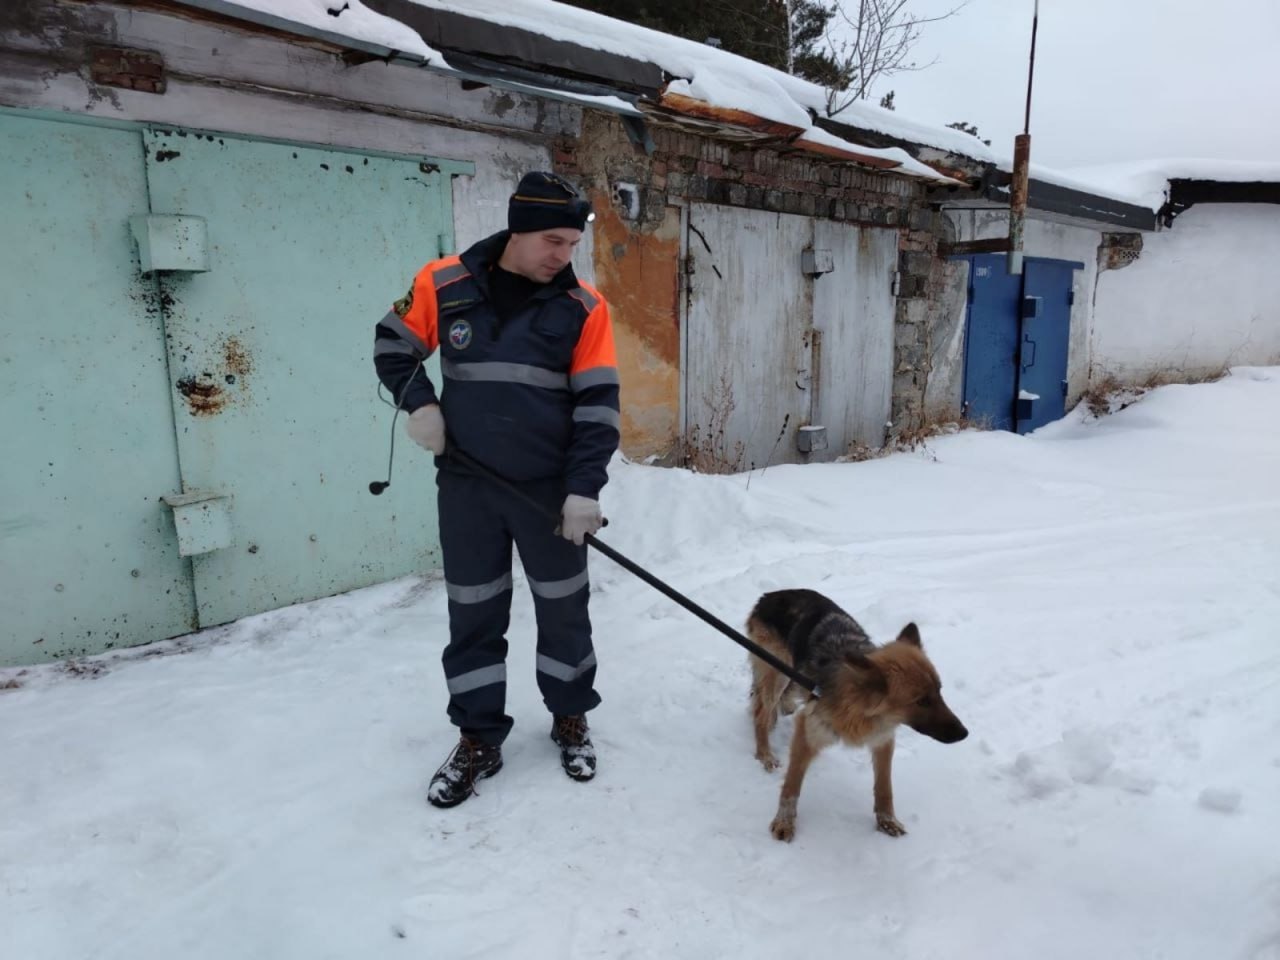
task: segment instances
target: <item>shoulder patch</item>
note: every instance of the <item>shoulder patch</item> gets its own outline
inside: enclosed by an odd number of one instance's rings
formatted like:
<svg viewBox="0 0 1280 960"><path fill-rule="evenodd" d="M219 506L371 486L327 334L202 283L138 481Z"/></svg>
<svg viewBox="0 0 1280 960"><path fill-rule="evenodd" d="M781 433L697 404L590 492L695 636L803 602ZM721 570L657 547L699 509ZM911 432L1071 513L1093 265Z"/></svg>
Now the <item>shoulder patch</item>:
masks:
<svg viewBox="0 0 1280 960"><path fill-rule="evenodd" d="M405 318L412 308L414 292L411 286L409 290L401 299L395 301L393 305L393 310L401 319Z"/></svg>

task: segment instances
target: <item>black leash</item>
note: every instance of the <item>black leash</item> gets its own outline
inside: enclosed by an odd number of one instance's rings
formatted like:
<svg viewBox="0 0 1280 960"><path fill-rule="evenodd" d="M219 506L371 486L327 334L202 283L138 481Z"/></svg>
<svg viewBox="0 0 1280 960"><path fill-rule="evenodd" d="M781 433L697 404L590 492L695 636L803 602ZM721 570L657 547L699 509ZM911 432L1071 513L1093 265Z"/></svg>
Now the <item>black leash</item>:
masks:
<svg viewBox="0 0 1280 960"><path fill-rule="evenodd" d="M768 651L761 647L679 592L600 540L589 532L585 537L585 542L695 615L730 638L766 663L809 691L816 697L820 695L816 683L803 675ZM535 500L508 480L451 445L446 450L445 455L502 487L554 523L559 523L560 516Z"/></svg>

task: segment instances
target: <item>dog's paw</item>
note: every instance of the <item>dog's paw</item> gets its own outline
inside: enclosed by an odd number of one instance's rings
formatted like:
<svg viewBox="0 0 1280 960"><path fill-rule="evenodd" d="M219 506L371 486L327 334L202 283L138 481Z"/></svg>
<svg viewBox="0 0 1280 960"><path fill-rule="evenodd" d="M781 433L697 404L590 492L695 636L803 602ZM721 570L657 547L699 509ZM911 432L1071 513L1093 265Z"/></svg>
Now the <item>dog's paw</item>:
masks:
<svg viewBox="0 0 1280 960"><path fill-rule="evenodd" d="M774 838L780 841L789 842L793 840L795 833L795 817L778 816L771 822L770 830Z"/></svg>
<svg viewBox="0 0 1280 960"><path fill-rule="evenodd" d="M766 772L771 772L778 768L779 762L776 756L771 753L763 754L756 753L756 758L761 764L763 768Z"/></svg>
<svg viewBox="0 0 1280 960"><path fill-rule="evenodd" d="M894 816L891 815L876 813L876 820L877 830L886 834L892 837L899 837L905 835L907 832L905 828Z"/></svg>

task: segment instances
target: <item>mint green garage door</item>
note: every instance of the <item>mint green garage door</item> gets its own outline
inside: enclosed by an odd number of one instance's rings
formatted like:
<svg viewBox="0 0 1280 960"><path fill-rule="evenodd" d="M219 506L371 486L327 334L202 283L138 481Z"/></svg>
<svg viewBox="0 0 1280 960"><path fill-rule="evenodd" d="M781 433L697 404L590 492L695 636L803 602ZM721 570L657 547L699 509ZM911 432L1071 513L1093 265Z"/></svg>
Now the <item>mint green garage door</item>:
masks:
<svg viewBox="0 0 1280 960"><path fill-rule="evenodd" d="M0 115L0 226L4 254L0 259L0 638L0 664L20 664L183 633L196 627L189 562L180 557L172 525L158 497L180 489L161 316L155 308L154 283L140 275L129 231L129 217L148 209L143 148L139 133Z"/></svg>
<svg viewBox="0 0 1280 960"><path fill-rule="evenodd" d="M376 500L366 486L384 470L391 411L375 397L371 358L372 324L426 260L452 248L451 174L470 172L465 165L356 154L183 131L122 130L0 113L0 218L11 255L0 260L0 419L6 435L0 465L0 664L26 663L155 640L436 566L437 539L429 459L405 448L398 482Z"/></svg>

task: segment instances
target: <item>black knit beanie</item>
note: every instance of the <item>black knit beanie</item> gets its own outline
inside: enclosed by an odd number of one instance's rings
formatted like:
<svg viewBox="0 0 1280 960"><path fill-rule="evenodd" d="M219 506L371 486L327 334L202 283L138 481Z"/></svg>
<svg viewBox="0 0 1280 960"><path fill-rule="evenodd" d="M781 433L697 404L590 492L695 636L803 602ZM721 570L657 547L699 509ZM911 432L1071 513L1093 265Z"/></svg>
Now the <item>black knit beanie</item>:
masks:
<svg viewBox="0 0 1280 960"><path fill-rule="evenodd" d="M584 230L588 220L593 219L590 202L581 196L573 185L556 174L538 171L525 174L509 201L508 212L508 228L511 233L526 233L561 228Z"/></svg>

